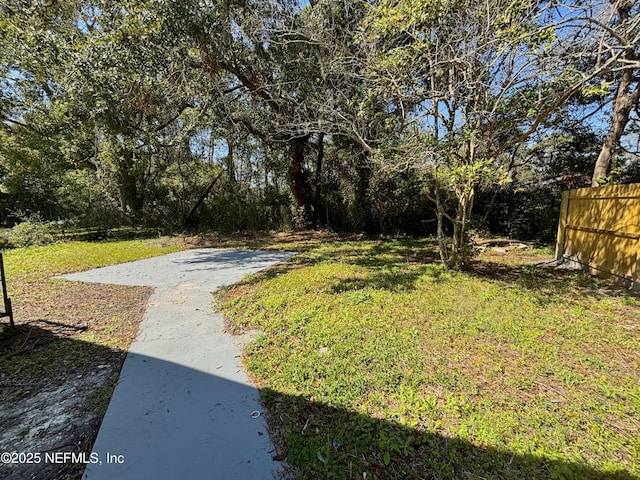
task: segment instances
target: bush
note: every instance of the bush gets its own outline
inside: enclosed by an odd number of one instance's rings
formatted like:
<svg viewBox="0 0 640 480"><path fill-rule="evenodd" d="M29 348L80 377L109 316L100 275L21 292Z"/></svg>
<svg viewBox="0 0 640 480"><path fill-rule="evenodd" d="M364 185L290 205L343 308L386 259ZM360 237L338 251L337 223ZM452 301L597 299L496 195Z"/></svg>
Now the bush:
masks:
<svg viewBox="0 0 640 480"><path fill-rule="evenodd" d="M0 240L0 245L3 248L18 248L30 246L37 246L49 244L56 242L53 233L53 229L50 223L45 223L38 216L33 216L28 220L23 221L1 235Z"/></svg>

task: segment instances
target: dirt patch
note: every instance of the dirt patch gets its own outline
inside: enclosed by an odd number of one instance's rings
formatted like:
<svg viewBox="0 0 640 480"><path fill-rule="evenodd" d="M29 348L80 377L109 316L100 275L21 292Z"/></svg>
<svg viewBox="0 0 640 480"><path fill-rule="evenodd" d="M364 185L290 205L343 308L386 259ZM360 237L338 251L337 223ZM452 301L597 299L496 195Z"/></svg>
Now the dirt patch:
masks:
<svg viewBox="0 0 640 480"><path fill-rule="evenodd" d="M16 329L0 328L0 451L33 454L31 458L14 456L13 463L0 464L0 478L13 479L57 480L80 478L85 465L75 459L47 456L54 452L90 453L115 382L125 357L127 348L137 332L151 288L72 283L56 280L35 281L31 278L13 282Z"/></svg>
<svg viewBox="0 0 640 480"><path fill-rule="evenodd" d="M87 398L97 389L104 385L109 376L103 371L69 378L63 385L37 389L35 394L31 393L26 397L13 402L5 400L3 407L3 417L0 423L0 444L3 451L21 453L40 453L39 457L34 456L29 460L21 460L34 463L18 463L0 466L3 478L19 480L27 478L40 479L68 478L82 473L82 465L64 462L60 464L57 460L47 461L46 453L63 452L79 452L90 451L101 420L100 416L85 407ZM20 462L20 457L13 459Z"/></svg>
<svg viewBox="0 0 640 480"><path fill-rule="evenodd" d="M279 249L291 243L298 243L297 249L300 250L304 243L312 244L324 241L337 240L350 240L360 239L362 236L336 234L336 233L324 231L310 230L306 231L284 232L263 231L243 232L236 232L227 234L213 233L191 236L186 236L181 239L181 245L187 248L215 247L220 248L232 248Z"/></svg>

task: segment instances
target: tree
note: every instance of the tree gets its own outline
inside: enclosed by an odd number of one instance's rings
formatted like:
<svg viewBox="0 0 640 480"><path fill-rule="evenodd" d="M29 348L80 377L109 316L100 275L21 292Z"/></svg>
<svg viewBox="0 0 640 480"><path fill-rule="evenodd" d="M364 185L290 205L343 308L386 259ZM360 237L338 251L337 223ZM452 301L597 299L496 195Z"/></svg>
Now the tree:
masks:
<svg viewBox="0 0 640 480"><path fill-rule="evenodd" d="M391 208L374 186L393 193L394 182L412 192L419 177L436 212L442 261L455 269L464 265L468 253L467 232L478 186L506 181L506 171L538 128L556 128L542 123L577 93L604 98L619 79L620 105L636 102L637 82L637 7L618 2L610 19L602 17L603 7L582 2L565 4L501 0L488 0L480 6L468 0L378 1L319 0L307 3L290 0L223 0L215 1L95 0L69 3L17 2L3 10L0 60L2 133L7 138L2 151L5 178L19 179L18 166L27 160L38 167L53 159L51 170L89 168L130 222L146 222L149 214L164 218L174 208L177 220L197 221L195 211L207 212L208 193L221 190L224 196L246 191L262 202L268 195L280 201L280 185L288 182L291 199L303 226L320 220L321 203L339 204L355 229L374 230L374 208ZM227 173L212 189L221 168ZM618 108L624 119L634 116Z"/></svg>
<svg viewBox="0 0 640 480"><path fill-rule="evenodd" d="M71 117L70 109L64 98L64 90L56 80L66 72L62 66L69 57L70 47L79 36L76 21L80 2L53 3L44 9L35 2L4 2L0 8L0 161L5 170L2 181L2 189L14 199L8 208L15 211L46 212L48 217L60 213L53 191L59 187L67 170L86 166L85 160L72 145L78 146L84 143L85 136L75 135L77 124Z"/></svg>
<svg viewBox="0 0 640 480"><path fill-rule="evenodd" d="M99 153L93 160L94 165L112 174L117 184L120 206L123 212L136 218L140 215L145 205L151 175L157 171L153 164L158 146L174 140L167 138L170 126L180 121L182 113L194 105L193 94L185 83L178 81L189 59L177 43L163 36L161 21L154 13L150 3L134 1L96 2L93 9L85 13L83 20L85 27L84 37L75 46L75 54L66 66L71 73L63 81L68 100L92 132L99 147Z"/></svg>
<svg viewBox="0 0 640 480"><path fill-rule="evenodd" d="M200 67L209 75L211 84L220 95L228 99L225 103L230 124L240 126L262 141L285 151L288 159L286 172L296 210L300 213L305 225L311 218L311 210L318 211L320 197L318 187L322 172L323 144L337 135L354 139L353 145L360 145L362 163L366 164L370 148L360 135L366 128L354 128L353 123L356 119L360 126L374 125L371 118L358 117L353 111L358 104L352 98L360 93L363 78L357 67L361 62L353 36L366 11L365 2L318 1L301 8L291 1L253 2L227 0L210 6L193 3L175 2L165 17L175 19L170 29L191 39L193 46L199 50L201 58ZM316 148L318 154L313 167L309 168L308 153L311 148ZM309 174L316 171L315 189L311 188ZM363 184L367 176L361 167Z"/></svg>
<svg viewBox="0 0 640 480"><path fill-rule="evenodd" d="M287 145L289 152L289 161L287 172L293 197L298 208L305 209L309 203L303 166L305 150L311 135L298 120L305 103L295 96L295 83L289 84L291 75L301 75L303 71L290 64L291 69L285 69L279 50L272 41L273 32L280 30L286 19L293 19L293 4L289 2L266 2L227 0L208 5L197 2L169 2L162 17L172 19L164 25L168 33L189 40L193 49L198 53L200 59L191 66L199 68L208 75L210 88L233 106L226 108L228 125L241 125L254 135L265 139L269 138Z"/></svg>
<svg viewBox="0 0 640 480"><path fill-rule="evenodd" d="M599 40L598 63L604 58L617 57L617 61L611 66L610 71L614 75L615 79L611 86L615 86L615 91L612 108L612 117L609 130L597 159L593 173L592 186L596 187L605 182L610 173L621 138L629 121L631 110L640 106L640 4L630 0L616 0L609 3L610 9L602 11L604 18L588 18L589 23L594 23L601 32Z"/></svg>
<svg viewBox="0 0 640 480"><path fill-rule="evenodd" d="M543 83L537 69L537 60L554 42L553 32L538 25L540 10L532 3L495 0L480 4L470 1L435 1L426 2L377 2L364 26L372 53L369 73L373 91L388 100L389 118L396 124L396 136L379 149L379 156L388 168L419 170L428 184L428 194L435 205L438 221L438 238L442 263L453 268L462 268L469 255L466 234L476 189L482 181L506 181L506 171L500 166L501 158L522 141L541 122L540 115L553 106L553 100L538 95L544 88L550 93L555 87L552 82ZM451 223L453 242L449 246L445 239L445 219ZM452 208L446 207L450 197L454 200Z"/></svg>
<svg viewBox="0 0 640 480"><path fill-rule="evenodd" d="M640 49L640 5L631 0L612 0L608 2L590 1L559 2L550 10L556 13L549 20L557 31L557 43L554 56L563 58L568 74L583 78L581 88L575 92L575 102L585 105L591 104L596 106L584 118L609 127L593 169L592 186L597 186L612 180L613 167L616 163L616 154L633 110L638 108L640 97ZM611 113L604 115L605 109L611 103Z"/></svg>

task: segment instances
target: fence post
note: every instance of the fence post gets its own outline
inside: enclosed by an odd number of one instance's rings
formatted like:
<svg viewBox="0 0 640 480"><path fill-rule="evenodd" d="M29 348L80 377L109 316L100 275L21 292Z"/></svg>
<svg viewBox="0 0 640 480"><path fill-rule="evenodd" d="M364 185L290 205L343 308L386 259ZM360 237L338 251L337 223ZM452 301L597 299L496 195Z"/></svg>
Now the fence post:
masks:
<svg viewBox="0 0 640 480"><path fill-rule="evenodd" d="M557 261L561 261L563 257L565 250L566 223L568 212L570 191L568 190L562 193L562 198L560 212L558 229L556 245L555 260Z"/></svg>
<svg viewBox="0 0 640 480"><path fill-rule="evenodd" d="M9 317L10 327L14 328L14 323L11 300L8 296L7 291L6 280L4 268L3 255L0 251L0 279L2 286L2 291L5 310L4 312L0 312L0 317Z"/></svg>

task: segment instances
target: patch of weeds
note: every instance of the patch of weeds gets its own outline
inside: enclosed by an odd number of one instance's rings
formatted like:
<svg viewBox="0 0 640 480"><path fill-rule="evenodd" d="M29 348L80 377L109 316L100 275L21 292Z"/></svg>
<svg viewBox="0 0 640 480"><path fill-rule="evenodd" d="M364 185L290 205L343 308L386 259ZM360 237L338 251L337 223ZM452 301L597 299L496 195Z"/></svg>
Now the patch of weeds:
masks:
<svg viewBox="0 0 640 480"><path fill-rule="evenodd" d="M256 352L269 346L271 342L267 335L261 333L256 336L251 342L248 348L248 352L249 356L252 352Z"/></svg>
<svg viewBox="0 0 640 480"><path fill-rule="evenodd" d="M367 288L360 290L353 290L348 292L346 296L346 301L353 305L358 305L370 302L373 298L372 292Z"/></svg>

